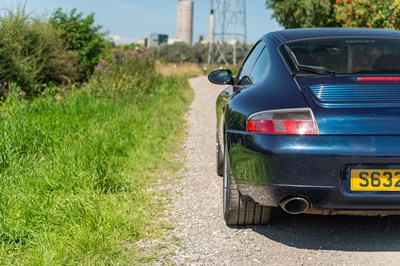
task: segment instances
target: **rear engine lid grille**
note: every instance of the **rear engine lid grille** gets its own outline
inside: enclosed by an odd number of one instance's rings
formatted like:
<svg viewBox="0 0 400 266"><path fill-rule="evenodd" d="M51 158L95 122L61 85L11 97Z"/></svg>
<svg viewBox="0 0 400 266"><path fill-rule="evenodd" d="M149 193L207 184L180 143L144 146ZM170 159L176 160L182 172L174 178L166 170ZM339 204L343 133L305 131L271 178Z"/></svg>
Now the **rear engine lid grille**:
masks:
<svg viewBox="0 0 400 266"><path fill-rule="evenodd" d="M339 84L331 85L314 85L309 87L311 96L318 105L329 108L348 108L371 107L400 107L400 85L388 84Z"/></svg>

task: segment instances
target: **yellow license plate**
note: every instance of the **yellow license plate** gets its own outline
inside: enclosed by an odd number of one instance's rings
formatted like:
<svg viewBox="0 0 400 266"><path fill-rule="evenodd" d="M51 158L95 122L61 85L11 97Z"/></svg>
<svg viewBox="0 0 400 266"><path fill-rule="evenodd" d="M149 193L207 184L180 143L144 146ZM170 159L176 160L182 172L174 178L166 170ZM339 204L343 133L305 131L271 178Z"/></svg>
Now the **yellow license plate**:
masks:
<svg viewBox="0 0 400 266"><path fill-rule="evenodd" d="M351 169L351 173L350 186L351 191L400 191L400 169Z"/></svg>

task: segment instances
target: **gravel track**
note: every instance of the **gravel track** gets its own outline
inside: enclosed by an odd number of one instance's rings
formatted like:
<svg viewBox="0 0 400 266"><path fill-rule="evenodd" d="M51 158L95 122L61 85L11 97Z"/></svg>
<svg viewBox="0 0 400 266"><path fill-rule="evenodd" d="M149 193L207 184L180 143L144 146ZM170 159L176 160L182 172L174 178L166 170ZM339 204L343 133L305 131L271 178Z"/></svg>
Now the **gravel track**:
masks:
<svg viewBox="0 0 400 266"><path fill-rule="evenodd" d="M282 214L269 225L239 228L230 228L225 225L222 214L222 178L215 173L215 99L223 87L211 85L204 76L189 80L195 92L195 98L187 116L188 126L187 139L184 145L186 156L186 170L181 179L174 183L174 189L177 193L173 200L173 207L169 215L176 228L172 233L173 237L177 237L181 240L180 245L172 245L174 256L168 258L168 263L183 265L400 265L400 217L367 217L300 215L294 216Z"/></svg>

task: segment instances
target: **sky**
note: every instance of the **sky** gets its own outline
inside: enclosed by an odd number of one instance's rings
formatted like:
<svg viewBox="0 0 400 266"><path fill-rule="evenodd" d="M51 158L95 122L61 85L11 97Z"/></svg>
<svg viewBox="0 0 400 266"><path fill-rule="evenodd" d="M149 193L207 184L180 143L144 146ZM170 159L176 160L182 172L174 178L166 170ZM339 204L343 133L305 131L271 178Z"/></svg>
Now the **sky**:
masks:
<svg viewBox="0 0 400 266"><path fill-rule="evenodd" d="M102 25L104 29L108 31L108 35L113 38L116 43L130 43L135 42L139 39L147 37L152 33L157 33L168 34L170 38L176 38L176 30L177 0L66 0L0 0L0 8L14 8L21 3L26 5L25 10L35 16L44 18L49 17L56 8L60 7L66 11L75 8L86 15L95 13L95 20L97 24ZM265 7L265 0L246 0L247 18L247 43L254 43L264 34L271 31L283 29L271 16L272 12ZM209 38L209 26L210 0L194 0L193 42L197 42L201 34L208 40Z"/></svg>

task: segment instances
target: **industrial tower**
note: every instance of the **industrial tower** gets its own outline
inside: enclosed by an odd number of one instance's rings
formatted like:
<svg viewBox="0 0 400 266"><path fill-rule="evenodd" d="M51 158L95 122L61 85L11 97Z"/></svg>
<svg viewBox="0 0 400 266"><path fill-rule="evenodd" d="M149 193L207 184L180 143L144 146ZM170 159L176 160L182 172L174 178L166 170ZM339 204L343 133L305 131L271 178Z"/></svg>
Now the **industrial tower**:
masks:
<svg viewBox="0 0 400 266"><path fill-rule="evenodd" d="M226 54L230 48L232 51L233 57L232 61L233 65L237 65L237 60L236 55L239 43L246 44L247 38L246 6L246 0L210 0L211 9L210 16L210 38L209 36L210 43L209 47L208 64L212 63L214 58L217 60L213 62L219 63L223 62L227 65ZM231 45L226 45L227 42Z"/></svg>
<svg viewBox="0 0 400 266"><path fill-rule="evenodd" d="M193 9L194 5L192 0L178 0L177 25L177 38L186 43L190 45L192 45L193 35Z"/></svg>

